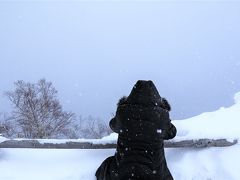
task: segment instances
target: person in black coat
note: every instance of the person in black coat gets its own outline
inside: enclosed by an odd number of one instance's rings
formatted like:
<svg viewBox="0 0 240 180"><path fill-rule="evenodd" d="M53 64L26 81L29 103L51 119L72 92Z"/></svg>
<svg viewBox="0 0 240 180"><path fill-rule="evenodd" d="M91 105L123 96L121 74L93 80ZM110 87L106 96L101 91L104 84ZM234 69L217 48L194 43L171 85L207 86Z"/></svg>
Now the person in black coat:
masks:
<svg viewBox="0 0 240 180"><path fill-rule="evenodd" d="M164 147L163 140L166 140L174 138L177 132L169 117L169 112L171 108L169 104L165 98L161 98L155 86L152 81L143 81L139 80L135 85L128 97L124 97L119 100L115 117L110 122L110 126L113 131L119 134L117 143L117 147L115 155L107 158L96 171L97 180L172 180L173 178L167 166L167 165L164 153Z"/></svg>

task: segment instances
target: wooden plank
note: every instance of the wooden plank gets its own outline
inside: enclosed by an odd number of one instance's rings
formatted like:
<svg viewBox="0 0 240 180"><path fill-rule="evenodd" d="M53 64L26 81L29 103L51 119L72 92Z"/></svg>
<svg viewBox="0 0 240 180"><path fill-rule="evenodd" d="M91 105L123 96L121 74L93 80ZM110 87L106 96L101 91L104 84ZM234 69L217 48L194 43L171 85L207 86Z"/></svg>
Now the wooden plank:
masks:
<svg viewBox="0 0 240 180"><path fill-rule="evenodd" d="M116 144L112 143L108 144L98 144L90 142L77 142L71 141L64 143L55 143L57 144L51 143L41 143L37 140L8 140L1 143L0 144L0 148L33 148L54 149L107 149L116 148ZM164 147L167 148L196 148L215 147L224 147L231 146L237 144L237 140L232 141L232 142L225 139L200 139L196 140L192 140L174 141L165 141L164 143Z"/></svg>
<svg viewBox="0 0 240 180"><path fill-rule="evenodd" d="M185 140L176 142L169 141L165 141L164 143L165 147L170 148L188 148L186 147L193 148L197 148L214 147L225 147L234 145L238 143L238 141L237 140L231 141L233 142L226 140L228 139L200 139L196 140Z"/></svg>

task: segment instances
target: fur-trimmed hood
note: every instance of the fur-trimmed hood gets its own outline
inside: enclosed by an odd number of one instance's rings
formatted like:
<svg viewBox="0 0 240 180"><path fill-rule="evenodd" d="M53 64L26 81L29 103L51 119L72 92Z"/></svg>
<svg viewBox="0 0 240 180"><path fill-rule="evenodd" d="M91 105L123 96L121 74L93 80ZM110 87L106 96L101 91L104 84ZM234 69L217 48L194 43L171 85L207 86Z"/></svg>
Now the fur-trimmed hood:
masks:
<svg viewBox="0 0 240 180"><path fill-rule="evenodd" d="M161 96L161 101L160 102L162 103L156 105L168 111L171 111L171 106L167 100L166 98L162 97ZM127 103L127 96L124 96L120 98L117 104L117 108L118 107L121 105L123 105Z"/></svg>
<svg viewBox="0 0 240 180"><path fill-rule="evenodd" d="M111 129L115 132L119 133L120 130L122 130L130 124L135 121L139 125L139 121L145 123L146 127L150 124L156 128L160 128L166 123L162 120L169 121L169 117L168 113L171 109L170 105L166 99L161 97L152 81L143 81L139 80L134 86L129 96L124 96L120 98L117 104L117 109L115 117L111 120L109 124Z"/></svg>
<svg viewBox="0 0 240 180"><path fill-rule="evenodd" d="M138 105L151 107L158 106L168 111L172 110L170 105L166 99L160 96L157 89L152 81L149 81L139 80L134 86L129 96L124 96L121 98L120 99L118 103L117 102L118 108L120 105L127 104Z"/></svg>

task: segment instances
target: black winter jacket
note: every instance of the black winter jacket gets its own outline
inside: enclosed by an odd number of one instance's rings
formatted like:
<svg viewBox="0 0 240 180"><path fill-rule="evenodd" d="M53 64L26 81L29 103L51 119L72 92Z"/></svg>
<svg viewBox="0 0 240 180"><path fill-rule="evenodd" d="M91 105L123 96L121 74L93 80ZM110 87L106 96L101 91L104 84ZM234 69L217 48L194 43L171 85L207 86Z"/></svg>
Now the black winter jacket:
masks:
<svg viewBox="0 0 240 180"><path fill-rule="evenodd" d="M169 114L170 106L166 100L160 97L156 88L152 81L138 81L128 97L120 99L115 117L110 122L110 126L113 131L119 134L115 156L110 157L105 160L98 169L96 173L97 180L129 180L127 179L136 180L172 180L173 178L167 166L167 165L164 153L163 140L171 139L175 137L176 133L176 129L169 118Z"/></svg>

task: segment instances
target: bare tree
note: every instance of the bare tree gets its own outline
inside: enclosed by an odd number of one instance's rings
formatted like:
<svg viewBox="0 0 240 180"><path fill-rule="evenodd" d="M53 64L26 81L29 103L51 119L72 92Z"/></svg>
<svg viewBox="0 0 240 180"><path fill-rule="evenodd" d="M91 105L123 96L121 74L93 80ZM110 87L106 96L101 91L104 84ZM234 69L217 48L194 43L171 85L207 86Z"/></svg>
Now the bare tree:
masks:
<svg viewBox="0 0 240 180"><path fill-rule="evenodd" d="M75 133L78 137L87 138L101 138L105 136L110 134L112 131L109 127L108 123L107 123L102 120L98 118L96 118L92 116L88 116L87 118L83 118L81 115L78 120L78 122L75 127Z"/></svg>
<svg viewBox="0 0 240 180"><path fill-rule="evenodd" d="M13 122L12 122L10 117L6 114L1 113L0 116L0 134L1 134L5 137L9 137L7 138L14 137L17 133L17 131L15 126Z"/></svg>
<svg viewBox="0 0 240 180"><path fill-rule="evenodd" d="M13 105L14 106L14 110L12 114L13 118L18 124L21 130L23 137L30 138L54 138L58 137L65 136L69 130L74 114L70 112L63 111L62 107L57 97L57 90L53 86L51 82L47 82L44 78L35 83L27 83L23 81L19 81L15 82L15 90L7 92L6 95Z"/></svg>

